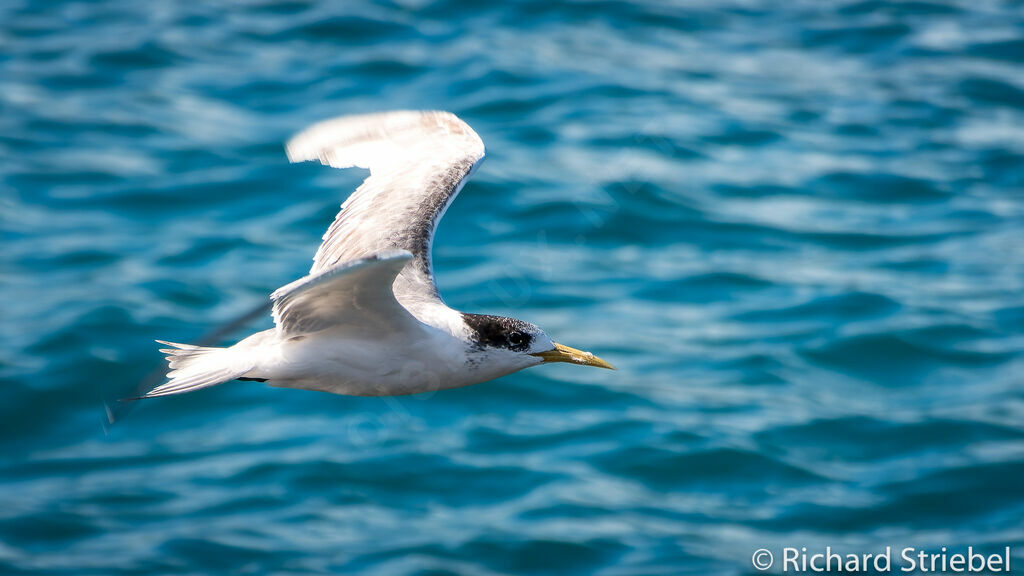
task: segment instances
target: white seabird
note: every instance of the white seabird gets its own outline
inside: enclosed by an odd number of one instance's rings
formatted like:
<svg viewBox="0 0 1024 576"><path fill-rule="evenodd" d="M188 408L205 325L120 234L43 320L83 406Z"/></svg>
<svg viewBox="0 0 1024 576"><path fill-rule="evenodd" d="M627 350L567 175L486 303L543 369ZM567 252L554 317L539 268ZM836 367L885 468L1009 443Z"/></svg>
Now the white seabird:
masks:
<svg viewBox="0 0 1024 576"><path fill-rule="evenodd" d="M592 354L554 343L540 327L514 318L461 313L447 306L438 293L431 266L431 246L438 221L486 154L480 137L455 115L445 112L400 111L332 119L313 125L287 142L287 156L293 162L316 160L337 168L359 167L371 170L369 178L348 198L324 236L308 275L280 288L271 295L275 328L254 334L225 349L158 341L167 345L168 380L142 397L155 397L192 391L236 380L258 380L276 386L362 396L399 395L459 387L491 380L541 363L562 362L613 369L611 365Z"/></svg>

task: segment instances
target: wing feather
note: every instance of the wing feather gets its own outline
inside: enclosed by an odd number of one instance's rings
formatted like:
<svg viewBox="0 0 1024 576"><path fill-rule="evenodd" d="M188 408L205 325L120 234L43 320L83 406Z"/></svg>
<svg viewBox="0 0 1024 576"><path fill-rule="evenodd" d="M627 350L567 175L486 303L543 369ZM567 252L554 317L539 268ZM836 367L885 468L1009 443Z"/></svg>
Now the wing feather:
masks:
<svg viewBox="0 0 1024 576"><path fill-rule="evenodd" d="M288 157L293 162L312 160L337 168L360 167L370 169L370 175L346 201L324 236L310 272L314 274L338 264L391 250L407 250L413 259L399 275L393 288L400 301L439 300L431 265L431 246L437 223L486 153L481 139L468 125L451 113L436 111L400 111L377 114L341 117L316 124L295 136L287 144Z"/></svg>
<svg viewBox="0 0 1024 576"><path fill-rule="evenodd" d="M362 336L379 335L419 327L420 323L396 300L392 288L395 278L412 257L407 251L397 251L344 263L297 280L272 293L273 309L272 314L279 331L287 337L312 333L331 328L349 326L357 329Z"/></svg>

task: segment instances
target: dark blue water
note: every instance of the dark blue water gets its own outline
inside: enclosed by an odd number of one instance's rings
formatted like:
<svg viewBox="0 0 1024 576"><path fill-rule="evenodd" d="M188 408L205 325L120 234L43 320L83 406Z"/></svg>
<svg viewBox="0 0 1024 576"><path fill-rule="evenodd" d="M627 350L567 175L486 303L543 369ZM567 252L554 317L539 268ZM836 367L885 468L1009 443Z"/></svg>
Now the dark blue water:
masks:
<svg viewBox="0 0 1024 576"><path fill-rule="evenodd" d="M0 14L0 574L21 574L733 574L750 572L753 550L790 546L876 553L883 546L1012 548L1015 563L1024 564L1024 9L1012 2L728 2L688 3L400 1L380 6L350 2L7 2ZM286 163L282 141L311 122L341 114L401 108L452 110L471 124L488 144L489 157L444 219L434 248L440 288L452 307L512 315L537 323L562 342L594 351L620 367L617 373L567 366L540 367L471 388L397 399L351 398L240 383L145 403L104 435L102 399L127 392L161 361L153 338L189 342L243 312L307 270L321 234L362 174Z"/></svg>

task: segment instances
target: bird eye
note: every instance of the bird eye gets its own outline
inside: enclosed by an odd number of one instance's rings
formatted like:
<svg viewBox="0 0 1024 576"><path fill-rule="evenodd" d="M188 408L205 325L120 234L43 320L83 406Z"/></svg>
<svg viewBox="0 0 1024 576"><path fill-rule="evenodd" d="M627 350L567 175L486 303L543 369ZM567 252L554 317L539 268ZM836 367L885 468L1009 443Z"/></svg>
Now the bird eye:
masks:
<svg viewBox="0 0 1024 576"><path fill-rule="evenodd" d="M521 332L512 332L509 336L509 343L513 346L523 346L527 341L527 335Z"/></svg>

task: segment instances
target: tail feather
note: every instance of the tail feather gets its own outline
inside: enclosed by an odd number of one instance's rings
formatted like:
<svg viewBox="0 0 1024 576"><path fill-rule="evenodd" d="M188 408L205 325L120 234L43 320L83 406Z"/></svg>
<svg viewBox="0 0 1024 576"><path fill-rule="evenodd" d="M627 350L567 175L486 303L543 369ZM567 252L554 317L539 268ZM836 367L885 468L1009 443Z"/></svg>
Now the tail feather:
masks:
<svg viewBox="0 0 1024 576"><path fill-rule="evenodd" d="M253 369L253 364L237 351L230 348L211 348L156 340L161 344L172 347L161 349L167 356L169 371L167 375L168 381L145 394L142 398L156 397L182 393L216 385L241 377Z"/></svg>

